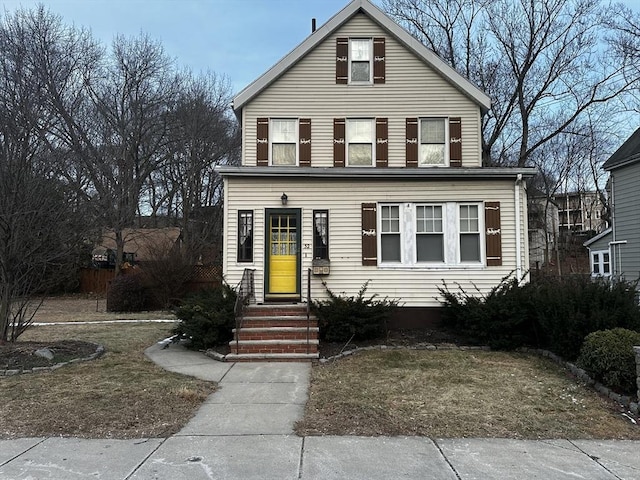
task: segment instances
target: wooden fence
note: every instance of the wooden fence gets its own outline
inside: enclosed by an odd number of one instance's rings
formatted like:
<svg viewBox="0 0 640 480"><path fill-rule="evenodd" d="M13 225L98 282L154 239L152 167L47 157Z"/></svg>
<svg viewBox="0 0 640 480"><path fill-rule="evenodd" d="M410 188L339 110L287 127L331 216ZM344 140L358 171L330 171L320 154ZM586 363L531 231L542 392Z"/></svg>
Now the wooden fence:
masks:
<svg viewBox="0 0 640 480"><path fill-rule="evenodd" d="M91 293L105 295L110 281L115 277L115 269L98 269L84 268L80 270L80 293ZM222 281L222 268L219 266L194 265L191 279L185 284L187 291L196 291L206 289L212 289L221 285Z"/></svg>
<svg viewBox="0 0 640 480"><path fill-rule="evenodd" d="M107 291L108 284L115 276L115 269L100 269L82 268L80 271L80 293L92 293L104 295Z"/></svg>

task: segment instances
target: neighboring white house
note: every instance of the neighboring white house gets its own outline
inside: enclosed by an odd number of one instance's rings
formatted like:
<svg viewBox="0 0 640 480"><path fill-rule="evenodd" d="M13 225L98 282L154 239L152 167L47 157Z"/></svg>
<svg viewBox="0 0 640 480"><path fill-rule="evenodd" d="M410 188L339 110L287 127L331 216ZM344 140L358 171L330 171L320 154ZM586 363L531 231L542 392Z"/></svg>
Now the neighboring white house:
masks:
<svg viewBox="0 0 640 480"><path fill-rule="evenodd" d="M640 187L640 128L634 132L610 158L604 163L603 168L609 172L610 176L608 184L611 214L611 227L585 243L590 252L590 261L592 276L612 277L630 281L634 281L640 278Z"/></svg>
<svg viewBox="0 0 640 480"><path fill-rule="evenodd" d="M367 0L354 0L235 97L233 106L242 128L242 165L237 167L222 167L225 211L223 269L228 284L239 284L245 269L254 270L256 302L306 302L308 280L311 298L326 297L323 280L333 292L355 295L368 280L368 293L399 299L415 319L426 319L433 307L440 307L439 290L445 280L452 287L456 282L469 292L487 292L509 274L524 276L528 268L526 179L536 172L531 168L483 168L481 157L481 119L491 100Z"/></svg>

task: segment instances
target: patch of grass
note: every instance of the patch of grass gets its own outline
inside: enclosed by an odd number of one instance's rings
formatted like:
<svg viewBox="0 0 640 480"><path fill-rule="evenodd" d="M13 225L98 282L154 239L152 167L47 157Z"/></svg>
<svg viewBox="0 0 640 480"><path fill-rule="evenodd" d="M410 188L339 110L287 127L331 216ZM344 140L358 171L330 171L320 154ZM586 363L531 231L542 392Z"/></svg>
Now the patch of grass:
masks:
<svg viewBox="0 0 640 480"><path fill-rule="evenodd" d="M550 438L579 438L640 439L640 427L633 425L612 410L611 404L586 387L578 384L555 364L546 359L518 353L450 350L427 351L396 350L363 352L337 362L314 367L309 398L304 419L297 424L296 431L302 435L417 435L438 438L493 437L532 439Z"/></svg>
<svg viewBox="0 0 640 480"><path fill-rule="evenodd" d="M95 342L105 346L106 353L96 360L66 366L55 371L11 377L0 377L0 437L67 436L94 438L120 438L165 437L178 431L191 417L207 396L216 389L215 383L202 381L164 371L145 357L143 351L155 342L170 335L171 324L69 325L32 327L19 339L26 341L50 341L73 339Z"/></svg>

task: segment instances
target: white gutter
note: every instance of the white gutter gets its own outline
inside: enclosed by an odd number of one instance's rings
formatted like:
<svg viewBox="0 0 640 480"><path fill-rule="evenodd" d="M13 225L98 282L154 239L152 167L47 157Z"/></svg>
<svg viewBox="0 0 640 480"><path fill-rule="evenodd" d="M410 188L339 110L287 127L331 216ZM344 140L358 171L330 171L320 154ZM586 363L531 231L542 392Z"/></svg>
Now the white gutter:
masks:
<svg viewBox="0 0 640 480"><path fill-rule="evenodd" d="M521 240L521 229L520 206L520 186L523 177L521 173L519 173L514 184L515 217L516 237L516 278L517 282L520 282L522 278Z"/></svg>

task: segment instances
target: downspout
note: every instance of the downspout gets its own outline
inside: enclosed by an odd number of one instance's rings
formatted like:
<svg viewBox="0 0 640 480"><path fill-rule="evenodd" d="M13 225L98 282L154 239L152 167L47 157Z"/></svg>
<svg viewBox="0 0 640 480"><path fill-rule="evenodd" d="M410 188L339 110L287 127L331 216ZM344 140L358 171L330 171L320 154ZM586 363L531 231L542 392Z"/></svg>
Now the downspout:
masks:
<svg viewBox="0 0 640 480"><path fill-rule="evenodd" d="M522 273L521 244L521 233L520 200L520 187L522 180L522 174L518 174L514 186L515 215L516 241L516 279L519 284L523 276Z"/></svg>

